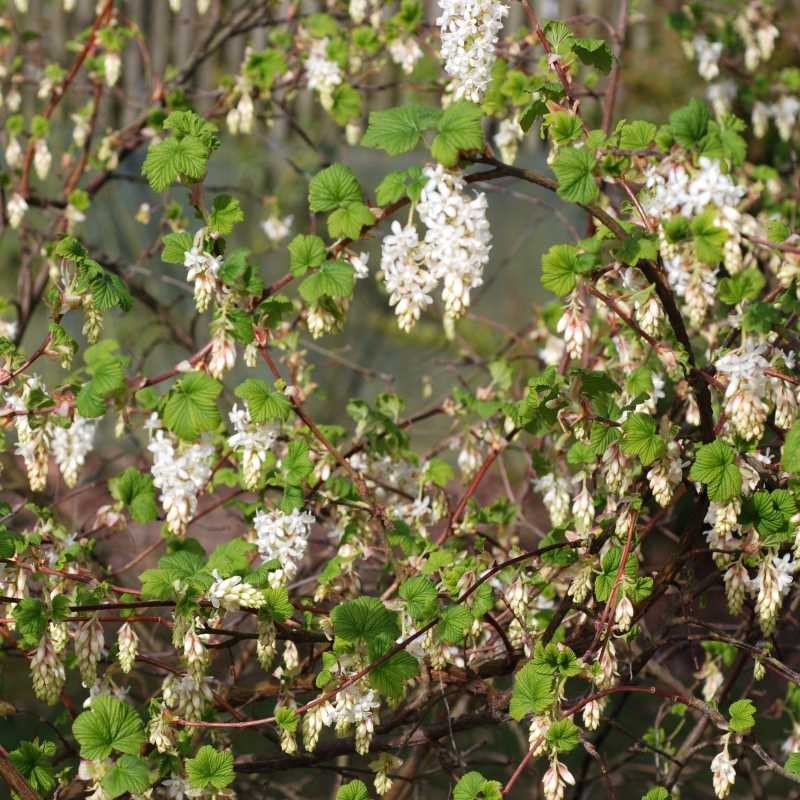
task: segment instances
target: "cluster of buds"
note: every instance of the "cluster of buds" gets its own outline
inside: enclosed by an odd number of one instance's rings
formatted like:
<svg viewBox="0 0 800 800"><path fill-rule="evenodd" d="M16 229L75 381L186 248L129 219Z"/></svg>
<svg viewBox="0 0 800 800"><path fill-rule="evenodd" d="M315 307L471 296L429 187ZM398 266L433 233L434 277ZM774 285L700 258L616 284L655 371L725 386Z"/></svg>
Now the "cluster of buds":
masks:
<svg viewBox="0 0 800 800"><path fill-rule="evenodd" d="M65 671L64 666L50 637L45 635L40 641L31 659L30 667L31 667L33 690L38 699L50 705L54 705L59 697L65 681Z"/></svg>
<svg viewBox="0 0 800 800"><path fill-rule="evenodd" d="M130 673L134 663L138 650L139 638L130 623L124 623L120 628L118 632L118 658L121 669L125 673Z"/></svg>
<svg viewBox="0 0 800 800"><path fill-rule="evenodd" d="M74 646L82 681L85 686L90 687L94 685L97 679L97 666L103 654L104 646L104 634L102 625L95 616L80 625L77 630L74 641Z"/></svg>
<svg viewBox="0 0 800 800"><path fill-rule="evenodd" d="M250 608L257 609L264 605L265 599L263 592L250 584L243 581L242 576L234 575L225 579L220 578L218 571L214 570L213 574L215 581L207 592L214 608L222 608L229 611L235 611L241 608Z"/></svg>

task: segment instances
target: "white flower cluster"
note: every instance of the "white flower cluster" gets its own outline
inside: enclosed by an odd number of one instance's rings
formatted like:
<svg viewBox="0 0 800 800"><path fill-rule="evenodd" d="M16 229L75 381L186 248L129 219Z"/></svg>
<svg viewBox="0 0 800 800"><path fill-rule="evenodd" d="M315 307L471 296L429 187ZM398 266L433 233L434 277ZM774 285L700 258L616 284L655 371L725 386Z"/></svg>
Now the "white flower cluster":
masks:
<svg viewBox="0 0 800 800"><path fill-rule="evenodd" d="M683 165L667 165L666 174L663 166L648 168L645 176L647 189L652 193L644 207L648 214L658 219L665 218L675 214L691 217L704 211L708 205L713 204L720 208L737 205L746 192L745 188L736 184L730 176L723 173L720 161L703 156L699 160L697 169L691 176Z"/></svg>
<svg viewBox="0 0 800 800"><path fill-rule="evenodd" d="M758 139L766 135L770 118L774 121L781 139L787 142L791 139L800 114L800 99L792 95L782 95L776 102L768 104L760 101L754 103L751 115L754 134Z"/></svg>
<svg viewBox="0 0 800 800"><path fill-rule="evenodd" d="M319 93L322 106L329 110L333 104L333 94L335 90L342 82L342 75L338 63L330 59L327 52L329 42L328 37L314 40L311 45L306 63L307 84L308 88Z"/></svg>
<svg viewBox="0 0 800 800"><path fill-rule="evenodd" d="M565 524L569 518L570 512L570 496L569 487L566 480L553 474L547 474L533 481L533 488L542 495L542 501L550 516L551 524L555 527L559 527Z"/></svg>
<svg viewBox="0 0 800 800"><path fill-rule="evenodd" d="M54 705L58 699L65 681L65 668L54 644L49 636L43 636L31 659L30 665L32 677L33 690L37 698L49 705Z"/></svg>
<svg viewBox="0 0 800 800"><path fill-rule="evenodd" d="M296 574L307 547L310 530L315 521L314 515L294 508L288 515L279 510L258 511L254 519L255 539L260 554L264 561L276 560L280 562L280 568L269 574L270 585L281 586L293 579Z"/></svg>
<svg viewBox="0 0 800 800"><path fill-rule="evenodd" d="M235 611L241 608L259 608L265 604L265 596L259 589L244 581L240 575L234 575L225 579L221 578L217 570L212 573L215 579L208 591L208 595L214 608L223 608L229 611Z"/></svg>
<svg viewBox="0 0 800 800"><path fill-rule="evenodd" d="M502 160L508 163L512 164L516 159L520 143L523 139L525 134L519 122L518 115L505 118L501 121L498 127L498 131L494 137L494 143L501 155Z"/></svg>
<svg viewBox="0 0 800 800"><path fill-rule="evenodd" d="M85 461L86 457L93 447L97 424L95 420L85 419L76 413L72 425L67 428L57 427L53 430L52 441L52 447L53 455L67 486L71 488L76 485L79 472Z"/></svg>
<svg viewBox="0 0 800 800"><path fill-rule="evenodd" d="M252 490L257 487L263 465L268 454L276 439L276 433L272 427L264 424L257 424L253 422L247 409L240 408L236 403L228 416L236 432L228 438L228 445L236 452L240 459L244 485L246 489Z"/></svg>
<svg viewBox="0 0 800 800"><path fill-rule="evenodd" d="M768 61L772 56L779 33L778 29L766 15L768 5L753 0L735 20L733 25L735 30L742 38L745 45L745 66L748 71L752 72L758 67L759 63Z"/></svg>
<svg viewBox="0 0 800 800"><path fill-rule="evenodd" d="M446 319L456 319L470 305L470 291L481 285L483 269L489 259L492 236L486 215L487 201L483 192L471 197L465 191L465 182L461 176L438 165L425 167L427 182L421 194L418 210L421 220L427 229L424 240L420 241L415 227L409 224L404 227L394 222L391 234L384 238L381 257L381 272L401 329L408 331L419 318L422 308L432 303L431 292L441 283Z"/></svg>
<svg viewBox="0 0 800 800"><path fill-rule="evenodd" d="M764 346L746 342L744 346L721 357L715 363L717 373L727 378L728 382L725 392L725 413L734 431L745 439L761 440L768 412L768 408L763 398L766 394L767 382L764 370L770 365L764 355Z"/></svg>
<svg viewBox="0 0 800 800"><path fill-rule="evenodd" d="M723 46L722 42L711 41L705 36L701 34L694 37L688 49L693 56L697 58L698 64L698 73L705 81L713 81L719 74L719 60L723 50Z"/></svg>
<svg viewBox="0 0 800 800"><path fill-rule="evenodd" d="M261 229L270 241L277 243L281 242L289 236L294 219L292 214L282 217L276 214L273 214L265 220L261 222Z"/></svg>
<svg viewBox="0 0 800 800"><path fill-rule="evenodd" d="M414 37L408 36L394 39L388 46L388 51L393 62L400 66L403 72L408 75L412 73L417 63L423 55L421 48Z"/></svg>
<svg viewBox="0 0 800 800"><path fill-rule="evenodd" d="M187 269L187 281L194 283L194 293L197 310L202 313L207 309L215 293L217 284L217 278L222 261L222 257L213 255L204 250L203 245L204 232L202 228L195 237L193 247L185 253L184 265Z"/></svg>
<svg viewBox="0 0 800 800"><path fill-rule="evenodd" d="M436 22L441 31L441 54L447 74L451 76L453 93L456 99L464 98L476 102L481 101L488 85L495 60L495 46L508 10L507 3L494 0L439 0L439 6L442 12Z"/></svg>
<svg viewBox="0 0 800 800"><path fill-rule="evenodd" d="M211 463L214 453L213 446L202 443L193 444L179 452L171 438L162 430L155 430L147 449L153 454L153 465L151 471L155 487L160 490L160 500L166 515L167 526L176 535L183 535L189 522L195 515L197 508L197 496L211 477L212 470ZM155 416L150 419L153 427L160 424Z"/></svg>
<svg viewBox="0 0 800 800"><path fill-rule="evenodd" d="M791 559L791 555L787 554L782 557L774 554L764 558L755 577L750 582L749 587L752 595L756 597L756 612L760 626L765 635L772 633L783 598L788 594L793 582L793 577L798 565Z"/></svg>
<svg viewBox="0 0 800 800"><path fill-rule="evenodd" d="M336 731L339 736L346 735L351 729L355 728L355 748L357 753L364 756L368 753L377 720L377 710L380 706L380 701L373 690L356 682L337 694L334 709L334 716L336 724Z"/></svg>
<svg viewBox="0 0 800 800"><path fill-rule="evenodd" d="M738 761L730 757L728 749L729 741L729 735L723 736L723 748L714 758L711 763L711 769L713 785L716 796L721 800L729 795L736 778L735 765Z"/></svg>

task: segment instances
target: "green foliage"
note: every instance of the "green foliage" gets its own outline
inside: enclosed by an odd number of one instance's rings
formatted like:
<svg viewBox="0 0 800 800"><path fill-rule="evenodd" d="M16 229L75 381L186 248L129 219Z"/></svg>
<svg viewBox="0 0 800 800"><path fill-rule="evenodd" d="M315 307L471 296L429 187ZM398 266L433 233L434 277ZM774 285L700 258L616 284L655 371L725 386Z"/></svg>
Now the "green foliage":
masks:
<svg viewBox="0 0 800 800"><path fill-rule="evenodd" d="M203 432L212 430L218 426L221 420L216 401L222 390L222 385L204 372L195 371L187 373L179 379L168 395L163 410L163 420L166 427L180 438L189 441L194 440Z"/></svg>
<svg viewBox="0 0 800 800"><path fill-rule="evenodd" d="M592 202L597 198L599 191L593 174L598 162L586 148L565 147L560 149L553 163L553 170L558 181L558 195L569 202L580 204L587 204Z"/></svg>
<svg viewBox="0 0 800 800"><path fill-rule="evenodd" d="M53 791L57 784L54 768L51 762L57 748L54 742L48 740L40 741L38 737L31 741L22 740L16 749L9 751L8 756L11 762L22 775L34 791L46 795Z"/></svg>
<svg viewBox="0 0 800 800"><path fill-rule="evenodd" d="M648 466L666 453L666 446L663 440L657 433L655 420L651 416L640 413L634 413L622 425L622 451L627 455L637 456L644 466Z"/></svg>
<svg viewBox="0 0 800 800"><path fill-rule="evenodd" d="M253 422L261 424L276 420L286 421L291 413L292 407L290 402L283 393L268 387L263 381L249 377L235 389L235 395L245 401L248 411Z"/></svg>
<svg viewBox="0 0 800 800"><path fill-rule="evenodd" d="M706 485L709 498L716 502L725 502L733 499L738 496L741 490L742 478L740 471L735 461L735 455L733 449L726 443L719 439L711 443L703 445L698 449L690 473L692 480L698 481Z"/></svg>
<svg viewBox="0 0 800 800"><path fill-rule="evenodd" d="M144 793L152 784L147 763L137 756L131 755L123 755L108 771L102 778L101 785L106 795L112 799L127 793L138 795Z"/></svg>
<svg viewBox="0 0 800 800"><path fill-rule="evenodd" d="M108 758L113 751L137 757L146 739L142 721L133 706L106 694L93 698L90 709L80 714L73 723L72 732L80 746L80 753L82 758L94 760Z"/></svg>
<svg viewBox="0 0 800 800"><path fill-rule="evenodd" d="M458 782L453 790L453 800L501 800L502 795L500 782L486 779L478 772L472 771L465 774Z"/></svg>
<svg viewBox="0 0 800 800"><path fill-rule="evenodd" d="M435 124L437 133L431 145L431 153L434 158L446 167L456 166L461 152L483 149L484 143L483 132L481 124L482 114L480 107L473 103L466 101L459 101L449 105L442 113Z"/></svg>
<svg viewBox="0 0 800 800"><path fill-rule="evenodd" d="M369 794L366 785L360 780L353 780L341 786L337 791L336 796L336 800L368 800Z"/></svg>
<svg viewBox="0 0 800 800"><path fill-rule="evenodd" d="M542 258L542 286L558 295L567 295L575 288L578 276L588 273L594 265L594 257L588 253L580 253L576 247L564 244L552 246Z"/></svg>
<svg viewBox="0 0 800 800"><path fill-rule="evenodd" d="M230 785L234 779L233 757L231 753L226 751L219 751L208 745L204 745L198 751L196 756L186 760L186 772L190 785L197 789L211 789L221 790Z"/></svg>
<svg viewBox="0 0 800 800"><path fill-rule="evenodd" d="M158 515L158 508L152 476L131 467L115 478L109 479L109 491L114 499L123 504L129 511L133 520L139 523L146 523L154 521Z"/></svg>
<svg viewBox="0 0 800 800"><path fill-rule="evenodd" d="M516 673L514 680L514 687L509 708L509 712L513 719L520 720L528 714L540 714L552 706L555 700L553 685L552 674L547 671L542 671L536 663L530 662Z"/></svg>
<svg viewBox="0 0 800 800"><path fill-rule="evenodd" d="M736 733L745 733L751 729L755 724L755 705L748 699L741 699L731 704L728 709L730 730Z"/></svg>

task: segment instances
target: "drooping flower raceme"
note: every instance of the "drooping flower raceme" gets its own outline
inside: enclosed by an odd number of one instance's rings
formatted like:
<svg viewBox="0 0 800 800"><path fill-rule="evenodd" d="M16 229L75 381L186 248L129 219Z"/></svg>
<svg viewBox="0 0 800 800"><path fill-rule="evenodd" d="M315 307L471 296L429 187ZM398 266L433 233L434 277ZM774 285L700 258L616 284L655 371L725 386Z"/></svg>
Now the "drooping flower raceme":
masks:
<svg viewBox="0 0 800 800"><path fill-rule="evenodd" d="M445 304L446 316L457 319L470 304L470 291L482 284L483 267L488 263L491 246L491 230L486 216L487 202L484 192L471 197L466 193L464 179L458 174L447 170L440 165L426 167L424 173L428 180L422 192L418 209L420 218L427 229L425 237L427 265L434 277L443 283L442 298Z"/></svg>
<svg viewBox="0 0 800 800"><path fill-rule="evenodd" d="M214 454L214 448L210 445L202 443L194 444L180 451L170 437L162 430L155 430L147 449L153 454L152 476L154 484L160 491L160 500L166 514L168 528L177 535L183 535L189 522L197 511L197 496L211 477L211 460Z"/></svg>
<svg viewBox="0 0 800 800"><path fill-rule="evenodd" d="M438 0L441 13L436 22L441 31L441 51L445 70L452 79L451 85L455 98L480 102L488 85L495 60L495 46L508 10L507 3L494 0Z"/></svg>
<svg viewBox="0 0 800 800"><path fill-rule="evenodd" d="M286 514L279 510L261 511L257 512L254 519L255 539L260 554L264 561L276 560L280 562L280 568L270 573L269 578L271 585L276 586L283 585L294 578L306 550L311 526L315 521L312 514L294 508L291 513Z"/></svg>
<svg viewBox="0 0 800 800"><path fill-rule="evenodd" d="M264 604L265 600L263 593L255 587L245 581L237 574L223 580L215 569L213 573L215 580L208 592L212 605L216 608L221 607L230 611L234 611L240 608L259 608Z"/></svg>
<svg viewBox="0 0 800 800"><path fill-rule="evenodd" d="M257 486L266 457L275 441L275 431L269 426L253 422L247 409L235 405L228 416L236 432L228 440L228 445L240 456L244 487L251 490Z"/></svg>
<svg viewBox="0 0 800 800"><path fill-rule="evenodd" d="M56 427L53 432L52 439L52 448L54 457L66 484L70 488L76 485L80 469L83 465L86 457L93 447L97 424L95 420L86 419L76 414L72 424L67 428Z"/></svg>
<svg viewBox="0 0 800 800"><path fill-rule="evenodd" d="M191 249L185 252L184 265L187 269L187 280L194 283L194 291L196 307L201 312L206 311L215 292L218 272L222 261L221 257L215 256L205 251L202 246L203 239L202 234L195 238L195 243Z"/></svg>
<svg viewBox="0 0 800 800"><path fill-rule="evenodd" d="M333 102L333 92L342 82L342 75L339 65L328 57L328 38L315 39L311 45L306 63L307 82L308 88L319 93L320 101L324 108L331 109Z"/></svg>
<svg viewBox="0 0 800 800"><path fill-rule="evenodd" d="M410 331L419 318L422 310L433 302L431 295L436 286L437 281L424 264L424 248L418 237L417 229L411 224L404 227L396 220L391 227L392 232L383 239L381 254L381 272L384 284L390 296L389 301L395 310L400 328L405 331Z"/></svg>

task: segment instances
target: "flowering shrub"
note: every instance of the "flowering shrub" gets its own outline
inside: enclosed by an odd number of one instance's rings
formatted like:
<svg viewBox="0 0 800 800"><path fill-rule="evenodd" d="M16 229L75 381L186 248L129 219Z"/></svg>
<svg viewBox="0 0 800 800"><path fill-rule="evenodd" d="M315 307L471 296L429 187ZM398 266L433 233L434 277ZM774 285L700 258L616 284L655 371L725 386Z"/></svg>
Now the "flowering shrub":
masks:
<svg viewBox="0 0 800 800"><path fill-rule="evenodd" d="M798 20L790 2L694 3L665 17L707 87L706 95L647 119L617 119L630 19L623 1L618 19L543 20L528 2L440 0L429 17L418 0L277 4L198 0L193 14L215 16L184 62L154 73L146 40L120 0L100 0L85 30L48 64L32 53L24 0L3 17L4 241L18 290L4 299L0 347L6 483L0 523L3 661L18 681L3 710L39 720L37 739L2 731L0 774L18 797L169 797L298 796L298 792L347 800L375 797L629 797L773 797L800 781L800 666L796 662L794 577L800 555L799 238L796 234L800 71L780 33ZM516 203L514 190L529 183L572 211L585 230L549 248L530 275L552 296L521 331L473 316L486 338L443 396L345 398L341 386L318 386L300 331L318 339L346 328L354 294L376 281L395 336L412 337L432 323L451 341L463 331L475 293L495 275L488 207ZM351 164L319 160L307 177L307 218L281 212L278 197L261 227L271 249L258 254L235 245L248 205L236 184L220 191L207 180L209 166L253 133L282 121L312 146L297 109L312 100L311 120L327 120L383 166L381 181L362 185ZM168 299L107 253L115 233L93 223L93 211L120 177L143 181L150 199L137 210L138 250L193 298L193 321L176 324ZM186 355L164 371L116 333L121 317L152 313ZM102 127L104 104L124 97L125 56L139 48L150 100L120 127ZM198 86L198 68L230 41L264 31L264 46L249 45L239 71ZM522 144L538 136L545 142L548 171L515 165ZM162 535L112 568L108 549L125 550L147 524ZM213 512L222 522L211 537L201 521ZM368 240L380 243L380 263L369 264ZM387 86L397 90L395 105L376 99Z"/></svg>

